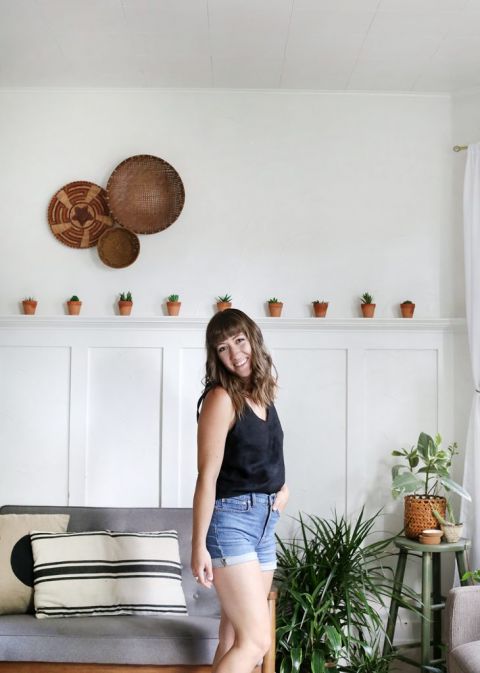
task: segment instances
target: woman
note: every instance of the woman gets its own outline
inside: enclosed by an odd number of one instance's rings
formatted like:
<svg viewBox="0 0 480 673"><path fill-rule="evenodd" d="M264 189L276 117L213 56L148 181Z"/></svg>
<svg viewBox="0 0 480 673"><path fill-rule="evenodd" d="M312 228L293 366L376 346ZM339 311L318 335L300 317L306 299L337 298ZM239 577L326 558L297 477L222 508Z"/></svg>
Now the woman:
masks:
<svg viewBox="0 0 480 673"><path fill-rule="evenodd" d="M209 588L214 584L221 606L219 641L212 668L215 673L249 673L270 647L270 630L267 597L270 590L276 563L274 527L288 499L283 457L283 432L273 403L276 390L276 378L272 373L272 360L265 348L260 328L245 314L235 308L216 313L207 326L206 339L207 354L205 391L199 401L202 406L198 426L198 474L193 505L192 572L198 583Z"/></svg>

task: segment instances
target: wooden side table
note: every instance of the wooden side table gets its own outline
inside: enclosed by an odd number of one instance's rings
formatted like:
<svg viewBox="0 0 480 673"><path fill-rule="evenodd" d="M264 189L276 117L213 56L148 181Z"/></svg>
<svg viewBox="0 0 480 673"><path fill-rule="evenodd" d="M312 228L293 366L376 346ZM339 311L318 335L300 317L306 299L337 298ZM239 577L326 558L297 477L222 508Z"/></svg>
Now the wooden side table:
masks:
<svg viewBox="0 0 480 673"><path fill-rule="evenodd" d="M397 658L419 668L422 672L441 673L445 670L445 661L442 655L441 611L445 606L445 601L441 594L441 555L447 552L455 552L456 562L460 579L467 570L466 551L470 548L471 544L469 540L463 539L456 543L443 543L435 545L426 545L401 536L395 539L394 544L399 549L399 553L394 581L394 594L391 601L383 651L385 655L394 650L398 653ZM400 653L400 648L396 648L393 644L399 605L397 598L402 595L404 574L409 554L421 557L422 561L422 586L421 609L422 617L420 642L401 647L405 649L420 646L421 650L420 662L415 660ZM462 586L469 583L462 581Z"/></svg>

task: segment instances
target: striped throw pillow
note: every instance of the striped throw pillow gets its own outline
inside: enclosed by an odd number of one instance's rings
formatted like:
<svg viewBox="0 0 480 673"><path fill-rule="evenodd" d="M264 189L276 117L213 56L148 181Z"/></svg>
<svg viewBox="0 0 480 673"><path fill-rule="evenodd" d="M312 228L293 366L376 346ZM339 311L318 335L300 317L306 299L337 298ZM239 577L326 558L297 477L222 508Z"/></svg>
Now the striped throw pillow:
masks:
<svg viewBox="0 0 480 673"><path fill-rule="evenodd" d="M35 613L38 618L140 614L187 614L185 598L181 582L181 567L178 544L178 533L173 530L154 532L127 533L104 530L100 531L73 533L53 533L34 531L30 533L34 563L34 597Z"/></svg>

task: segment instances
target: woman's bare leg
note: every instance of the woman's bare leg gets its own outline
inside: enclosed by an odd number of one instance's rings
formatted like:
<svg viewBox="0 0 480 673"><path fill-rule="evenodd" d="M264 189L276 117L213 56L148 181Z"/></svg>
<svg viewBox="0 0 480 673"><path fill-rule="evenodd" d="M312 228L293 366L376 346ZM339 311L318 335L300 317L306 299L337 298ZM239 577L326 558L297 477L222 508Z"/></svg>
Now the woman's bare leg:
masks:
<svg viewBox="0 0 480 673"><path fill-rule="evenodd" d="M212 667L215 668L219 661L233 645L235 640L235 632L232 624L228 618L222 607L221 612L221 617L219 631L219 642L213 661ZM271 589L274 571L262 571L262 576L266 598L268 596Z"/></svg>
<svg viewBox="0 0 480 673"><path fill-rule="evenodd" d="M214 569L214 583L222 608L222 612L228 621L224 622L222 630L228 640L220 644L215 658L211 673L250 673L268 649L270 642L270 626L266 588L271 586L271 572L263 573L257 561L253 561L232 566Z"/></svg>

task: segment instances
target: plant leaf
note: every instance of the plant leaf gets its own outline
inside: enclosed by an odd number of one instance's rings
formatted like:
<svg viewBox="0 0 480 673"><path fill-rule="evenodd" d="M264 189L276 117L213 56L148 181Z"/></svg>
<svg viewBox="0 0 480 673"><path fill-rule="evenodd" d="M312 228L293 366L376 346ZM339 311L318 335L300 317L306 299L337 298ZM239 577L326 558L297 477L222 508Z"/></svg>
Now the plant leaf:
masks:
<svg viewBox="0 0 480 673"><path fill-rule="evenodd" d="M313 650L311 657L311 673L325 673L325 660L323 654L318 650Z"/></svg>
<svg viewBox="0 0 480 673"><path fill-rule="evenodd" d="M469 501L471 501L471 497L469 493L460 485L448 477L444 477L442 476L440 480L442 484L447 490L452 491Z"/></svg>
<svg viewBox="0 0 480 673"><path fill-rule="evenodd" d="M292 647L290 654L292 666L292 673L296 672L297 673L300 671L300 667L303 659L303 651L301 647Z"/></svg>
<svg viewBox="0 0 480 673"><path fill-rule="evenodd" d="M408 493L413 493L423 488L424 486L424 480L419 479L416 475L409 472L405 472L397 475L392 482L392 492L395 497Z"/></svg>

